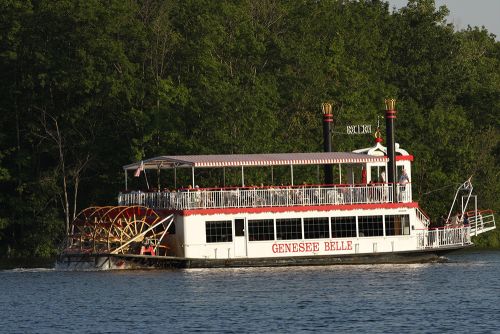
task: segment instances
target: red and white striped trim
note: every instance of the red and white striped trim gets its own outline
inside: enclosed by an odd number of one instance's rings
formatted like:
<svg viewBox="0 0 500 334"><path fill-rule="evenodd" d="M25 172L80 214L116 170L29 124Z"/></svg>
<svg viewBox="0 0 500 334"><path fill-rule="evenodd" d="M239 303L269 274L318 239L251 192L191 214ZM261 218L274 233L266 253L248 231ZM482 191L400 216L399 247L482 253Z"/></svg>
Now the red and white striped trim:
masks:
<svg viewBox="0 0 500 334"><path fill-rule="evenodd" d="M261 213L265 212L271 213L294 212L334 211L347 211L360 210L387 209L410 208L418 208L419 206L418 202L410 202L408 203L381 203L359 204L348 205L350 204L338 205L306 206L269 207L235 208L202 209L181 210L176 212L182 216L199 215L209 215L232 214L238 214Z"/></svg>
<svg viewBox="0 0 500 334"><path fill-rule="evenodd" d="M388 159L385 157L381 157L378 159L371 159L368 161L364 159L323 159L301 160L276 160L254 161L224 161L202 162L196 162L192 165L195 167L219 167L242 166L262 166L285 165L290 165L327 164L350 163L380 162L384 162Z"/></svg>

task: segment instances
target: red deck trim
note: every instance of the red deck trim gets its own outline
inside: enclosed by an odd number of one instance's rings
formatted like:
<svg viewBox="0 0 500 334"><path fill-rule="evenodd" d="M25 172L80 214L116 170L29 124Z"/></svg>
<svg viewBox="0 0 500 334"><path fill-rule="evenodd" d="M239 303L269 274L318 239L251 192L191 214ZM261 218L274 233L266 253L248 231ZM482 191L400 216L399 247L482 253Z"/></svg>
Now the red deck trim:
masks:
<svg viewBox="0 0 500 334"><path fill-rule="evenodd" d="M364 210L375 209L386 209L409 208L418 208L418 202L412 202L408 203L382 203L364 204L342 205L305 206L275 207L242 208L232 208L210 209L204 209L182 210L177 213L183 216L198 215L232 214L257 213L262 213L267 212L271 213L292 212L323 211L330 211L334 210L339 211L350 211L360 209Z"/></svg>
<svg viewBox="0 0 500 334"><path fill-rule="evenodd" d="M412 161L414 160L414 156L412 155L405 155L403 156L399 155L397 156L396 157L396 161L400 161L405 160Z"/></svg>

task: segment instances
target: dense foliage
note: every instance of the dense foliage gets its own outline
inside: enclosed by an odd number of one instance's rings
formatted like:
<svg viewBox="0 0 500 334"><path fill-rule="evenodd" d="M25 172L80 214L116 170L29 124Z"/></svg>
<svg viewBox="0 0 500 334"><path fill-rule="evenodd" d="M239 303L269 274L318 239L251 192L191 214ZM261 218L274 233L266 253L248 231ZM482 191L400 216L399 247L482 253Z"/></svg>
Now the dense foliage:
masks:
<svg viewBox="0 0 500 334"><path fill-rule="evenodd" d="M383 98L394 97L398 100L397 141L416 157L413 173L414 195L434 218L448 210L457 183L471 175L482 207L500 209L500 43L483 28L469 28L457 32L446 20L448 12L445 7L436 8L433 0L412 0L402 9L393 11L386 2L374 0L277 1L147 0L71 0L43 1L0 0L0 209L0 256L52 255L75 213L89 205L112 204L123 183L122 165L153 155L321 151L320 103L327 100L336 102L336 129L333 140L336 150L350 150L371 145L372 141L368 136L349 137L341 133L344 124L375 123L383 108ZM484 245L500 246L500 234L495 231L479 242Z"/></svg>

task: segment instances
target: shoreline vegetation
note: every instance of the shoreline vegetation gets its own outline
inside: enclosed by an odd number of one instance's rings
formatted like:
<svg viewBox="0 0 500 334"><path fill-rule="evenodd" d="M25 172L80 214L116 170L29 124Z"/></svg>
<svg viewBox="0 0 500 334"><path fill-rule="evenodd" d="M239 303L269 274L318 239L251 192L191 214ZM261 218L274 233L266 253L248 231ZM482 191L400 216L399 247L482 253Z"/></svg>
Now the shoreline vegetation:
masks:
<svg viewBox="0 0 500 334"><path fill-rule="evenodd" d="M397 99L396 142L414 155L412 193L434 222L447 213L458 185L471 176L480 209L500 210L500 43L485 28L469 27L458 31L449 21L447 7L436 7L434 0L412 0L396 11L384 1L371 0L277 1L148 0L74 1L0 0L0 187L0 258L54 257L74 217L87 206L115 205L118 192L124 189L122 165L152 156L169 155L292 152L322 151L320 103L331 101L334 111L333 151L350 151L372 145L373 135L347 135L346 126L375 123L382 114L384 97ZM479 246L500 248L500 231L496 230L476 238ZM293 172L297 182L315 183L317 170L306 166ZM149 183L173 189L173 174L148 174ZM270 183L265 172L256 168L244 176L249 184ZM210 185L222 183L220 174L200 169L196 177ZM145 189L148 184L143 176L129 178L130 189ZM288 171L275 168L275 184L288 183ZM238 184L239 171L227 169L225 184ZM177 186L189 183L190 172L178 171Z"/></svg>

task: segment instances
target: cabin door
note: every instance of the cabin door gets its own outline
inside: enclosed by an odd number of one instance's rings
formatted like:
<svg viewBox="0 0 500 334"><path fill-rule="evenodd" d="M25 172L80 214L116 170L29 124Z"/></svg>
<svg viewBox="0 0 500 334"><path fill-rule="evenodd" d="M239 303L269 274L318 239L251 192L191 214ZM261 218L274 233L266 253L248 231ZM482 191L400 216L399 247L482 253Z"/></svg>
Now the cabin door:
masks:
<svg viewBox="0 0 500 334"><path fill-rule="evenodd" d="M238 218L234 220L234 229L235 233L234 242L234 256L237 257L246 257L247 255L247 245L246 236L245 219L241 218Z"/></svg>

